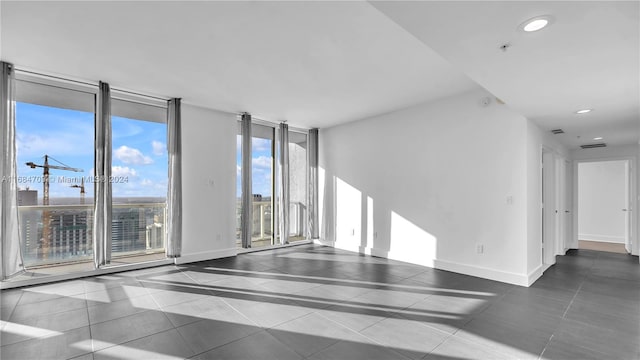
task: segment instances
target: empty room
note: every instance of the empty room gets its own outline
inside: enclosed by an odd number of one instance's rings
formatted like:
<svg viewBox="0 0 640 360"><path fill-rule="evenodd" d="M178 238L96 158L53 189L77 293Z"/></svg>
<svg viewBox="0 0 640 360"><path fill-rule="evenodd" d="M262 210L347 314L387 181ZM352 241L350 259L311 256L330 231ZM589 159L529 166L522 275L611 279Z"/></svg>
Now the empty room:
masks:
<svg viewBox="0 0 640 360"><path fill-rule="evenodd" d="M640 1L4 1L0 2L0 358L5 359L565 359L640 359L640 210Z"/></svg>

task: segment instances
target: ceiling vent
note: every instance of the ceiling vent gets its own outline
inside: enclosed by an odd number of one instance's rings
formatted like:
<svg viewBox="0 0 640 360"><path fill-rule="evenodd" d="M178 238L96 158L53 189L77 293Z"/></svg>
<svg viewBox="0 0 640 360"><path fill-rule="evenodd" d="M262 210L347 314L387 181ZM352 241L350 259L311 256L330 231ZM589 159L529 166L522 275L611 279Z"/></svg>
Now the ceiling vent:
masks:
<svg viewBox="0 0 640 360"><path fill-rule="evenodd" d="M581 148L584 149L595 148L606 147L606 144L604 143L595 143L597 144L593 144L581 145Z"/></svg>
<svg viewBox="0 0 640 360"><path fill-rule="evenodd" d="M562 134L565 132L561 129L555 129L550 131L554 134Z"/></svg>

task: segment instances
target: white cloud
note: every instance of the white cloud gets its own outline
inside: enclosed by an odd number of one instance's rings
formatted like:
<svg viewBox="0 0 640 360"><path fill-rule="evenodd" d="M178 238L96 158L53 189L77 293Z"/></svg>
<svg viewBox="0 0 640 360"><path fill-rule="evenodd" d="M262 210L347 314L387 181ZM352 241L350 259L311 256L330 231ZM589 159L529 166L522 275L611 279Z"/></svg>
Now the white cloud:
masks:
<svg viewBox="0 0 640 360"><path fill-rule="evenodd" d="M157 156L161 156L165 154L166 150L166 144L162 142L153 140L152 143L153 154Z"/></svg>
<svg viewBox="0 0 640 360"><path fill-rule="evenodd" d="M150 157L143 155L141 151L137 149L128 147L124 145L114 151L114 156L119 160L126 164L143 165L147 165L153 163L153 161Z"/></svg>
<svg viewBox="0 0 640 360"><path fill-rule="evenodd" d="M16 147L20 156L29 157L41 157L45 154L49 154L60 157L69 155L88 154L93 154L93 133L80 129L75 132L70 133L54 132L43 134L30 134L22 132L16 134Z"/></svg>
<svg viewBox="0 0 640 360"><path fill-rule="evenodd" d="M141 185L144 186L150 186L154 184L153 181L152 181L148 179L144 179L141 181Z"/></svg>
<svg viewBox="0 0 640 360"><path fill-rule="evenodd" d="M137 173L135 169L127 167L116 166L112 166L112 176L115 177L133 177L137 176Z"/></svg>
<svg viewBox="0 0 640 360"><path fill-rule="evenodd" d="M252 163L253 167L266 168L271 168L272 164L272 158L267 156L260 156L252 159Z"/></svg>
<svg viewBox="0 0 640 360"><path fill-rule="evenodd" d="M272 140L269 139L259 138L254 137L252 140L252 150L255 152L267 151L271 151L271 146Z"/></svg>

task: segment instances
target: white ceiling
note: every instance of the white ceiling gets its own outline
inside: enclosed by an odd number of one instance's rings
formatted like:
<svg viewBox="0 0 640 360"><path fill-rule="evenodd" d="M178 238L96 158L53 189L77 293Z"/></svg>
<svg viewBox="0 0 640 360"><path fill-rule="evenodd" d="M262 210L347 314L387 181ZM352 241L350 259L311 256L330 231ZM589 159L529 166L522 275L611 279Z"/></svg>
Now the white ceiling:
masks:
<svg viewBox="0 0 640 360"><path fill-rule="evenodd" d="M638 144L640 134L640 1L473 1L469 2L395 1L371 2L377 8L441 55L479 84L507 103L510 107L536 122L545 130L562 128L566 133L556 138L571 148L577 148L581 144L599 142L592 139L601 136L608 145ZM519 31L518 26L528 19L541 15L552 15L556 20L551 26L534 33ZM578 115L573 112L586 108L594 108L593 113ZM512 45L506 52L500 51L499 46L507 42Z"/></svg>
<svg viewBox="0 0 640 360"><path fill-rule="evenodd" d="M114 87L167 97L183 97L183 102L230 112L250 111L254 116L274 121L287 120L294 127L326 127L471 90L481 85L506 102L510 107L538 123L545 131L561 127L567 132L557 138L572 148L600 135L610 145L637 144L640 136L640 27L638 2L552 1L445 1L251 2L1 2L0 57L23 68L89 80L107 81ZM535 33L525 34L516 30L523 20L546 13L556 17L554 25ZM594 112L579 117L572 112L582 108L595 108ZM513 45L506 53L497 49L504 41Z"/></svg>
<svg viewBox="0 0 640 360"><path fill-rule="evenodd" d="M434 52L366 2L56 2L2 2L2 59L22 67L85 79L107 81L112 86L153 94L183 98L183 102L230 112L247 111L260 118L273 121L288 120L290 125L305 127L327 127L469 90L478 86Z"/></svg>

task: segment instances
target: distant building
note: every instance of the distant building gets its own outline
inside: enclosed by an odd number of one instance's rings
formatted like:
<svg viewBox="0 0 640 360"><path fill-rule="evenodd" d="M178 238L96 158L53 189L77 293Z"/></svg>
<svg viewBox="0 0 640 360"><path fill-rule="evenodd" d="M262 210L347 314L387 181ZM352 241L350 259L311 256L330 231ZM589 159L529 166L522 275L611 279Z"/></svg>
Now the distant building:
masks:
<svg viewBox="0 0 640 360"><path fill-rule="evenodd" d="M26 190L19 190L18 193L18 206L31 206L38 205L38 202L37 197L38 193L37 190L31 190L27 188Z"/></svg>

